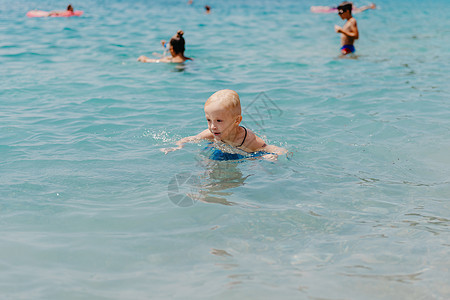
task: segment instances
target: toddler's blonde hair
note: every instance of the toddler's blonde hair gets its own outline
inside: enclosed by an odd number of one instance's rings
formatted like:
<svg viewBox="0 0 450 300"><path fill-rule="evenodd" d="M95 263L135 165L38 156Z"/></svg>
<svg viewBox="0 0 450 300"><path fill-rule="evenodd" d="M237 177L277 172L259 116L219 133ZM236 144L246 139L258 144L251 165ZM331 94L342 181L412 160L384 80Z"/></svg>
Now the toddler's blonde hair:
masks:
<svg viewBox="0 0 450 300"><path fill-rule="evenodd" d="M206 106L213 103L221 104L225 109L230 110L233 114L234 115L241 115L241 110L240 99L238 94L236 91L228 89L223 89L225 90L219 90L209 97L205 104L205 106Z"/></svg>

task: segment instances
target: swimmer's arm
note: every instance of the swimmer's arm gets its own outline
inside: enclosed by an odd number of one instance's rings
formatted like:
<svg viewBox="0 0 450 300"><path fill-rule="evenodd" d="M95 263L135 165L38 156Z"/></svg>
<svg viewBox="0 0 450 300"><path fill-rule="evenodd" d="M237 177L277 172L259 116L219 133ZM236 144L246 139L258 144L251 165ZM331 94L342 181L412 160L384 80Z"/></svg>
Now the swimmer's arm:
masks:
<svg viewBox="0 0 450 300"><path fill-rule="evenodd" d="M183 138L176 142L177 147L167 148L161 148L160 150L166 154L173 151L178 150L183 148L185 143L191 142L195 142L199 141L203 139L207 139L209 140L213 139L213 134L212 136L211 132L207 129L202 132L194 136L190 136Z"/></svg>
<svg viewBox="0 0 450 300"><path fill-rule="evenodd" d="M143 55L142 55L136 60L138 61L146 63L148 62L152 62L156 61L155 59L151 59Z"/></svg>
<svg viewBox="0 0 450 300"><path fill-rule="evenodd" d="M372 4L364 6L358 8L354 8L352 11L353 13L357 13L370 9L376 9L376 6L373 2Z"/></svg>
<svg viewBox="0 0 450 300"><path fill-rule="evenodd" d="M57 16L63 13L62 11L53 11L49 12L47 16Z"/></svg>
<svg viewBox="0 0 450 300"><path fill-rule="evenodd" d="M63 14L67 12L72 12L67 10L63 11L61 10L59 11L50 11L47 16L58 16ZM73 12L72 13L73 15Z"/></svg>
<svg viewBox="0 0 450 300"><path fill-rule="evenodd" d="M171 58L173 57L164 57L160 59L152 59L147 57L143 55L136 59L141 62L148 63L152 63L167 62L171 62Z"/></svg>

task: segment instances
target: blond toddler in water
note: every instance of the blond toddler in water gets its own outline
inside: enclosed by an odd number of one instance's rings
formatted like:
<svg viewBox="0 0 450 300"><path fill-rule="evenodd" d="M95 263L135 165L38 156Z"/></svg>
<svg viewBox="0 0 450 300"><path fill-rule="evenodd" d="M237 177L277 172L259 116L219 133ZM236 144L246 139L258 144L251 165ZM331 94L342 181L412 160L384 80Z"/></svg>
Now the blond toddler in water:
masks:
<svg viewBox="0 0 450 300"><path fill-rule="evenodd" d="M264 152L268 153L262 157L273 159L278 155L287 153L286 149L271 145L267 145L264 141L250 130L240 125L242 120L240 100L236 91L225 89L217 92L208 98L204 106L205 116L208 123L208 129L205 130L194 136L185 137L177 142L177 147L160 149L166 153L180 149L188 142L193 142L201 140L207 140L217 142L221 142L249 153L260 152Z"/></svg>

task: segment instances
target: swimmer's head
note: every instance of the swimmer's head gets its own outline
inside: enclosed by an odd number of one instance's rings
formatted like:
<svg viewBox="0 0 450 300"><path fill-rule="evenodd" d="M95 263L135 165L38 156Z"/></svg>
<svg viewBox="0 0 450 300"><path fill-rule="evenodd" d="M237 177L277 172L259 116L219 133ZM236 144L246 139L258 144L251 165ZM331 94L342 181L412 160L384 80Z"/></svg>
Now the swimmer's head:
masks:
<svg viewBox="0 0 450 300"><path fill-rule="evenodd" d="M205 107L212 105L217 105L224 109L228 111L234 116L241 116L241 108L239 96L235 91L229 89L226 89L218 91L209 97L205 104Z"/></svg>
<svg viewBox="0 0 450 300"><path fill-rule="evenodd" d="M209 97L205 104L204 109L209 131L213 134L215 140L229 141L234 139L239 128L239 125L242 120L240 102L238 94L234 91L226 89L228 90L220 90Z"/></svg>
<svg viewBox="0 0 450 300"><path fill-rule="evenodd" d="M343 2L337 7L338 11L338 12L340 15L346 12L346 11L350 11L351 13L353 5L352 2L345 1Z"/></svg>
<svg viewBox="0 0 450 300"><path fill-rule="evenodd" d="M170 43L174 53L177 54L183 54L185 50L185 41L183 37L184 32L181 30L179 30L176 35L171 38Z"/></svg>
<svg viewBox="0 0 450 300"><path fill-rule="evenodd" d="M69 4L67 8L67 11L69 11L73 12L73 8L71 4Z"/></svg>

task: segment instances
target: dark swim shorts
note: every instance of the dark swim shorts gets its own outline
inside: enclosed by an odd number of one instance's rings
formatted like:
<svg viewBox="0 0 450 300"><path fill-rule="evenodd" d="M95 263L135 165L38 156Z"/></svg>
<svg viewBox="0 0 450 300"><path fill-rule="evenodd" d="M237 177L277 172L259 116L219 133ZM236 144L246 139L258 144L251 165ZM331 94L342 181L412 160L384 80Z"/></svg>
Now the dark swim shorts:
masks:
<svg viewBox="0 0 450 300"><path fill-rule="evenodd" d="M340 50L341 50L342 54L346 55L347 54L355 52L355 48L354 45L346 45L342 46Z"/></svg>

